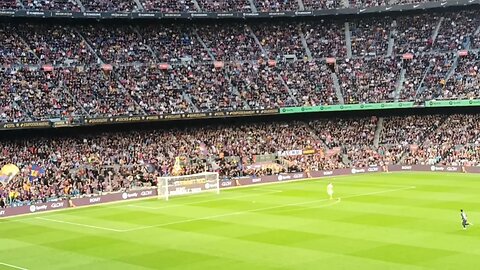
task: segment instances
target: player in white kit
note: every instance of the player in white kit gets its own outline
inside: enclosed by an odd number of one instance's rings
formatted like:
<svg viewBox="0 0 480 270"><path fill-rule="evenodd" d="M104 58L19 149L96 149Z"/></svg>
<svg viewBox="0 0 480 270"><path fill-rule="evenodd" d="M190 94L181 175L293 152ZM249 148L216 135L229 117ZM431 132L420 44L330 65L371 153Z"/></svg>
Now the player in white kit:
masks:
<svg viewBox="0 0 480 270"><path fill-rule="evenodd" d="M333 184L331 183L330 182L327 186L327 194L328 194L330 199L333 199L333 195L334 193L333 188Z"/></svg>

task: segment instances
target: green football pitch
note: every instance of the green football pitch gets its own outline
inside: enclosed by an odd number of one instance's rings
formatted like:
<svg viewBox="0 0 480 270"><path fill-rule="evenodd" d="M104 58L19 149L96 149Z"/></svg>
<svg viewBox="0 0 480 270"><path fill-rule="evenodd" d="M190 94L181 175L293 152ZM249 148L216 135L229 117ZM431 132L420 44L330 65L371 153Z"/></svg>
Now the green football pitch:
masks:
<svg viewBox="0 0 480 270"><path fill-rule="evenodd" d="M480 221L480 180L478 175L438 173L383 173L381 174L357 175L223 190L220 194L207 193L173 198L168 202L155 199L133 201L26 216L0 220L0 269L80 269L84 270L103 269L331 269L474 269L480 264L480 228L473 226L466 230L462 230L459 209L466 209L470 222ZM335 185L335 199L328 200L325 186L331 181Z"/></svg>

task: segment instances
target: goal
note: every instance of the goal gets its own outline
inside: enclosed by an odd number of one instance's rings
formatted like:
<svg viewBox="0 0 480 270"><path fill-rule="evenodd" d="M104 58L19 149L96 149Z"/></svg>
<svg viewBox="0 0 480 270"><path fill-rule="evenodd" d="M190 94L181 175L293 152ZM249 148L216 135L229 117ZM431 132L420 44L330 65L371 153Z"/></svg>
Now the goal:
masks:
<svg viewBox="0 0 480 270"><path fill-rule="evenodd" d="M206 172L190 175L179 176L165 177L160 177L157 184L158 192L158 198L160 199L169 200L170 197L175 196L193 194L201 193L206 192L215 192L218 194L220 190L219 179L219 174L216 172Z"/></svg>

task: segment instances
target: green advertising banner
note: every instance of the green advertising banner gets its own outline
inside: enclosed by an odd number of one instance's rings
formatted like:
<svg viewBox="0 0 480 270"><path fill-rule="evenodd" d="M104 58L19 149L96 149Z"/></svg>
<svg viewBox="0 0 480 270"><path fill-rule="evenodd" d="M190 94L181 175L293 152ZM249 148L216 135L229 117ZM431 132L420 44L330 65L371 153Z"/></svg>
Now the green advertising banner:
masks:
<svg viewBox="0 0 480 270"><path fill-rule="evenodd" d="M381 103L359 104L332 105L318 106L292 107L282 108L280 110L280 114L304 113L315 112L325 112L344 111L367 110L397 109L402 108L414 108L414 102L393 102L391 103Z"/></svg>
<svg viewBox="0 0 480 270"><path fill-rule="evenodd" d="M425 107L454 107L473 106L480 106L480 99L473 99L469 100L451 100L431 101L426 101L425 103Z"/></svg>

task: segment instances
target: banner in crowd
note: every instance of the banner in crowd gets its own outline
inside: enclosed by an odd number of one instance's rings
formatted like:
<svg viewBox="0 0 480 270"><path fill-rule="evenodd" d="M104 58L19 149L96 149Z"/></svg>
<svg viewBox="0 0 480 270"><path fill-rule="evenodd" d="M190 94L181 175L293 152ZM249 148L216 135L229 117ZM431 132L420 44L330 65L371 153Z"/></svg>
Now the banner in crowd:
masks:
<svg viewBox="0 0 480 270"><path fill-rule="evenodd" d="M8 130L17 129L54 128L58 128L80 126L89 126L109 124L136 123L158 122L163 121L190 120L221 118L229 118L255 116L284 114L309 113L347 111L375 110L399 109L425 107L455 107L480 106L480 99L474 99L470 100L455 100L433 101L428 101L421 105L416 105L412 102L371 103L367 104L352 104L332 105L293 107L289 107L277 109L247 110L237 111L226 111L176 114L151 115L133 116L123 116L88 118L79 117L70 122L69 120L28 122L4 123L0 124L0 129Z"/></svg>
<svg viewBox="0 0 480 270"><path fill-rule="evenodd" d="M126 116L103 117L93 118L86 118L80 117L75 119L75 121L60 120L50 121L27 122L5 123L0 123L0 129L8 130L21 129L50 128L58 128L80 126L88 126L108 124L137 123L141 123L165 121L186 120L221 118L229 118L266 115L274 115L279 113L279 109L260 109L258 110L224 111L197 113L168 114L158 115Z"/></svg>
<svg viewBox="0 0 480 270"><path fill-rule="evenodd" d="M227 111L208 112L196 113L166 114L160 115L132 116L103 117L97 118L85 118L85 124L88 125L106 124L117 123L153 122L158 121L181 120L207 119L212 118L228 118L249 116L268 115L274 115L279 113L279 109L262 109L260 110Z"/></svg>
<svg viewBox="0 0 480 270"><path fill-rule="evenodd" d="M157 196L157 188L149 188L140 190L124 192L119 192L103 195L89 197L77 198L72 200L73 205L78 206L85 206L111 202L120 201L143 198ZM68 200L59 200L46 203L31 205L21 206L9 208L0 209L0 217L6 217L26 214L33 213L43 212L62 209L70 207Z"/></svg>
<svg viewBox="0 0 480 270"><path fill-rule="evenodd" d="M0 171L0 183L6 183L13 179L20 171L20 170L16 165L12 164L7 164L3 166Z"/></svg>
<svg viewBox="0 0 480 270"><path fill-rule="evenodd" d="M45 170L44 168L36 164L32 166L30 170L29 181L32 182L36 180L42 176L44 173L45 175Z"/></svg>
<svg viewBox="0 0 480 270"><path fill-rule="evenodd" d="M280 111L281 114L306 113L317 112L324 112L345 111L368 110L398 109L405 108L414 108L414 102L393 102L391 103L380 103L358 104L353 104L333 105L315 106L293 107L281 108Z"/></svg>
<svg viewBox="0 0 480 270"><path fill-rule="evenodd" d="M331 16L361 14L373 14L395 12L401 12L411 10L420 10L458 6L477 5L480 0L458 0L454 1L437 1L418 3L410 3L398 5L359 7L315 10L291 11L253 12L221 12L217 13L211 12L203 12L163 13L151 11L137 12L108 12L86 11L85 12L64 10L60 11L34 10L27 10L23 9L17 10L12 10L0 9L0 17L57 18L68 18L91 19L150 19L210 19L233 18L241 19L254 18L283 18L300 17Z"/></svg>
<svg viewBox="0 0 480 270"><path fill-rule="evenodd" d="M425 103L425 107L457 107L476 106L480 106L480 99L470 99L466 100L451 100L431 101L426 101Z"/></svg>
<svg viewBox="0 0 480 270"><path fill-rule="evenodd" d="M40 121L36 122L22 122L8 123L4 123L0 124L0 129L24 129L43 128L48 128L52 127L52 123L48 121Z"/></svg>
<svg viewBox="0 0 480 270"><path fill-rule="evenodd" d="M389 167L388 165L388 170L393 172L398 171L407 171L426 172L430 171L435 172L465 172L467 167L455 166L448 166L428 165L390 165Z"/></svg>

